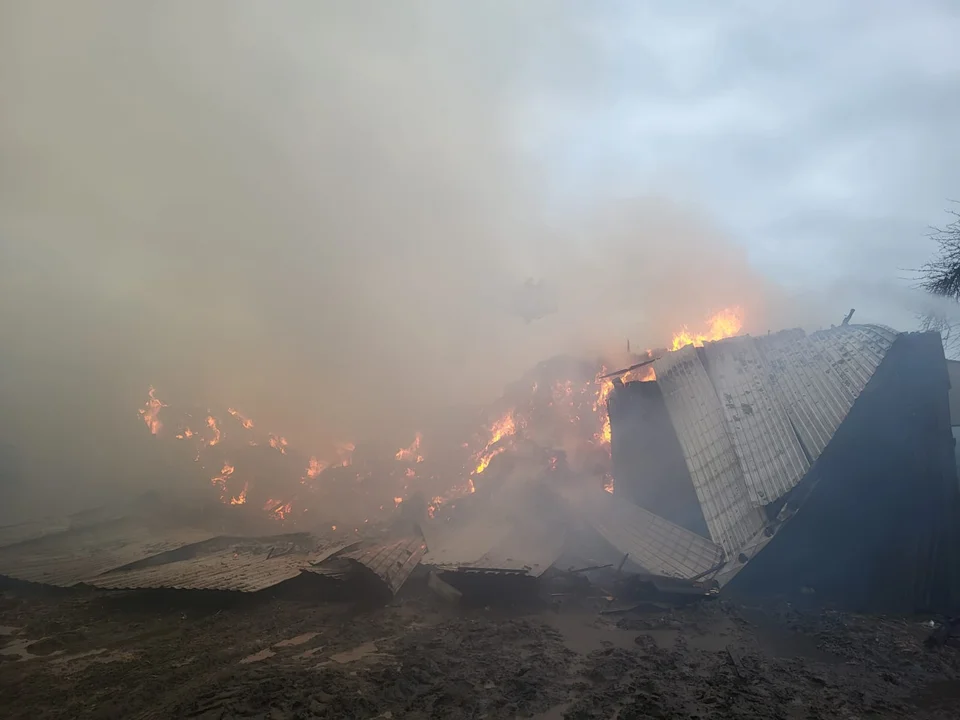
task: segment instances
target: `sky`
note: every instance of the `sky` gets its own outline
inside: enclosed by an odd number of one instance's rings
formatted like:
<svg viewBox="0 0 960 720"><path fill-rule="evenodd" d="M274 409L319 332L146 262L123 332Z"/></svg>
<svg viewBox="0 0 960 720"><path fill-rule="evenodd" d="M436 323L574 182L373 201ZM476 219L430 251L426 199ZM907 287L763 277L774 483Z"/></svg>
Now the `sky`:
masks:
<svg viewBox="0 0 960 720"><path fill-rule="evenodd" d="M752 264L780 282L801 286L849 276L870 281L921 265L931 251L923 236L928 226L942 221L949 200L958 198L960 182L960 53L955 40L960 29L960 8L949 2L740 2L655 4L607 3L580 28L602 54L602 71L591 78L591 103L568 89L528 97L521 112L526 146L550 160L558 206L609 194L628 195L644 190L668 193L698 205L748 250Z"/></svg>
<svg viewBox="0 0 960 720"><path fill-rule="evenodd" d="M739 304L749 333L794 326L826 327L856 306L856 319L909 329L927 301L911 289L911 272L933 252L926 226L945 222L949 199L960 197L960 11L950 2L757 3L523 2L213 2L102 0L68 6L18 0L0 5L0 428L25 484L79 500L126 482L164 482L162 469L144 466L144 427L136 418L151 383L167 402L236 407L304 445L334 443L368 432L405 443L423 418L450 404L488 402L532 364L559 353L608 356L626 345L656 348L684 323L696 329L715 310ZM557 301L558 313L528 324L511 314L511 297L526 278L539 279Z"/></svg>

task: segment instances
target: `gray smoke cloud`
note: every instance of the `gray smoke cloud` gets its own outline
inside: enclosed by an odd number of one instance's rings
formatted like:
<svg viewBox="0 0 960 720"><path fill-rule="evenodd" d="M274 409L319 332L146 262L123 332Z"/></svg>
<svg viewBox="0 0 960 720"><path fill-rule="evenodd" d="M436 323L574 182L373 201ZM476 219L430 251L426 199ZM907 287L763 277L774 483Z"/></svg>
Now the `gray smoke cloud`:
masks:
<svg viewBox="0 0 960 720"><path fill-rule="evenodd" d="M75 507L119 489L176 485L136 416L151 383L166 402L235 407L305 447L372 434L405 443L422 419L451 404L487 402L531 364L562 351L592 356L621 349L628 337L636 348L663 345L681 324L697 327L713 310L741 305L748 331L761 332L817 314L814 302L799 310L750 267L746 252L713 227L709 217L665 197L586 204L567 216L549 210L549 168L526 150L516 100L546 87L563 87L587 104L604 49L563 4L119 2L4 3L0 12L0 332L0 418L23 509ZM528 325L511 313L511 296L527 277L539 278L556 300L558 312Z"/></svg>

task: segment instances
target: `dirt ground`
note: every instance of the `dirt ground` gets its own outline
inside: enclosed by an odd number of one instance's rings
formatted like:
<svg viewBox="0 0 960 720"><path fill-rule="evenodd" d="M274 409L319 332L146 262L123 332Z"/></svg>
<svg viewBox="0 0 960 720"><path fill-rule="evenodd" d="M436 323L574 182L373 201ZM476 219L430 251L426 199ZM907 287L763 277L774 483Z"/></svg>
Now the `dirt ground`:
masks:
<svg viewBox="0 0 960 720"><path fill-rule="evenodd" d="M786 606L749 607L716 600L678 610L653 608L619 615L602 615L587 605L526 609L452 608L412 581L389 607L363 610L350 603L319 600L308 586L251 595L151 592L48 591L27 586L5 586L0 600L0 712L4 718L232 718L580 718L955 718L960 704L960 649L928 649L923 645L931 630L923 618L875 618L828 612L799 612Z"/></svg>

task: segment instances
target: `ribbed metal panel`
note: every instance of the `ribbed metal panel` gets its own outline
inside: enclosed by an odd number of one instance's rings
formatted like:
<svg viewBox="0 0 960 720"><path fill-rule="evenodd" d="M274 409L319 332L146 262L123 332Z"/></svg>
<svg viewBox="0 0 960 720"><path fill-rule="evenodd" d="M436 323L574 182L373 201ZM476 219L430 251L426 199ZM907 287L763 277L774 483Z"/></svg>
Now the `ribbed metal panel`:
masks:
<svg viewBox="0 0 960 720"><path fill-rule="evenodd" d="M422 559L426 549L426 544L421 536L399 540L391 543L373 546L342 554L340 557L360 563L379 577L394 594L399 590Z"/></svg>
<svg viewBox="0 0 960 720"><path fill-rule="evenodd" d="M707 344L704 348L707 372L715 388L740 461L751 500L757 506L766 505L793 488L809 469L809 463L792 428L779 394L769 381L769 373L753 338L744 336Z"/></svg>
<svg viewBox="0 0 960 720"><path fill-rule="evenodd" d="M531 521L517 524L489 551L477 560L460 566L462 570L479 569L517 572L532 577L539 577L558 559L563 550L567 528L567 524L531 515Z"/></svg>
<svg viewBox="0 0 960 720"><path fill-rule="evenodd" d="M232 543L223 548L215 539L211 544L216 548L190 559L128 570L119 570L85 580L86 584L105 589L171 588L176 589L254 592L265 589L297 576L312 563L321 562L349 545L344 542L329 543L315 552L296 551L281 555L273 555L271 549L276 547L275 543L260 542L254 540Z"/></svg>
<svg viewBox="0 0 960 720"><path fill-rule="evenodd" d="M730 554L746 543L764 524L763 512L752 501L719 398L694 348L688 346L675 352L666 353L654 363L655 372L663 393L665 404L681 445L712 539Z"/></svg>
<svg viewBox="0 0 960 720"><path fill-rule="evenodd" d="M0 550L0 574L19 580L63 587L69 587L108 571L169 551L210 539L213 533L187 528L154 531L126 523L111 523L106 525L64 533L34 541L23 543Z"/></svg>
<svg viewBox="0 0 960 720"><path fill-rule="evenodd" d="M422 561L426 565L445 570L496 570L538 577L550 567L561 554L567 528L564 518L557 519L552 513L542 512L511 521L502 517L484 515L465 525L435 527L432 523L422 525L429 547Z"/></svg>
<svg viewBox="0 0 960 720"><path fill-rule="evenodd" d="M562 493L570 505L583 513L587 522L616 549L628 555L630 559L654 574L690 579L717 567L724 558L723 548L709 540L676 525L638 506L601 491L588 493L566 489Z"/></svg>
<svg viewBox="0 0 960 720"><path fill-rule="evenodd" d="M860 394L896 338L897 333L881 326L859 326L851 325L818 332L806 337L799 331L787 331L759 339L757 344L768 368L772 386L776 388L787 414L811 459L818 458Z"/></svg>

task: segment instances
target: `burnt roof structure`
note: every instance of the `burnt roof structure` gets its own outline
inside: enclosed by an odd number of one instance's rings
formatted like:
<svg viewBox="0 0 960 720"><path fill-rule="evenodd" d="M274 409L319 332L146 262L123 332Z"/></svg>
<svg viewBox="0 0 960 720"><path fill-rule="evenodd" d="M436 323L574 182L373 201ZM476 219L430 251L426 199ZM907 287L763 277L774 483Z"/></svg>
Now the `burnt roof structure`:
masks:
<svg viewBox="0 0 960 720"><path fill-rule="evenodd" d="M725 560L715 576L719 584L735 589L787 594L813 591L821 599L858 609L900 611L951 610L960 605L958 535L960 503L948 402L949 383L940 337L934 333L902 334L880 326L845 325L808 335L796 329L762 337L737 337L669 353L655 361L656 382L617 384L609 400L616 492L644 509L715 544ZM677 545L673 551L678 558L689 551Z"/></svg>

